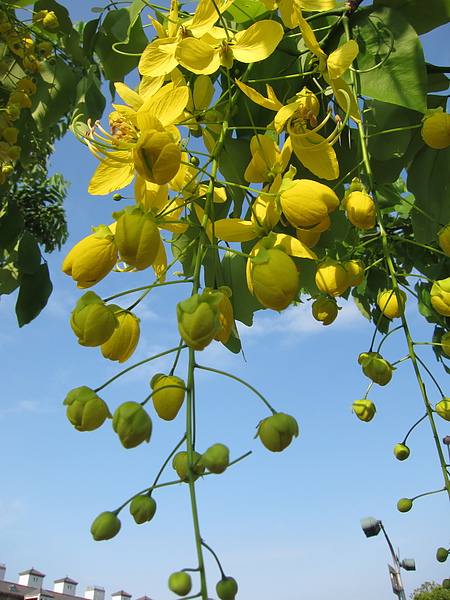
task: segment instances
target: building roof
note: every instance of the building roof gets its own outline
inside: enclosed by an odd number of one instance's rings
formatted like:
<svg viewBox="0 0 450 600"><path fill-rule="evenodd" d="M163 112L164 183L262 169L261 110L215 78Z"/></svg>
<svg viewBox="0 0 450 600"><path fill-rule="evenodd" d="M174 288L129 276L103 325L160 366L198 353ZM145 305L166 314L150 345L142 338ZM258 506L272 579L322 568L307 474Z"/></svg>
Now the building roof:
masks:
<svg viewBox="0 0 450 600"><path fill-rule="evenodd" d="M132 597L132 595L122 590L112 594L113 598L115 596L124 596L130 598Z"/></svg>
<svg viewBox="0 0 450 600"><path fill-rule="evenodd" d="M38 571L32 567L32 568L19 574L19 576L30 574L42 577L46 577L44 576L46 575Z"/></svg>
<svg viewBox="0 0 450 600"><path fill-rule="evenodd" d="M67 576L66 577L56 580L54 580L54 583L66 582L74 585L78 585L78 582L75 581Z"/></svg>
<svg viewBox="0 0 450 600"><path fill-rule="evenodd" d="M38 596L37 590L41 590L41 596L51 598L54 600L86 600L85 598L72 595L49 591L42 588L35 588L28 586L20 585L16 583L0 580L0 600L6 597L8 597L20 600L24 600L24 598L34 598Z"/></svg>
<svg viewBox="0 0 450 600"><path fill-rule="evenodd" d="M47 598L54 598L54 594L51 592L42 588L43 587L38 587L40 588L31 588L30 591L25 594L24 597L29 599L34 598L44 597Z"/></svg>

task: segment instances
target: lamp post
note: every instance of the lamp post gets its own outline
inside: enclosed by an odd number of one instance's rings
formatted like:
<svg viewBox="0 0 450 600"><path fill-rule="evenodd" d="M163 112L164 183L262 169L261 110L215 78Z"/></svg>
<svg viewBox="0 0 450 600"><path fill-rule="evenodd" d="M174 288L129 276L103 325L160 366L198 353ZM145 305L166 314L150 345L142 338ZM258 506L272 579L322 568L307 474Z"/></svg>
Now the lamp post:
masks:
<svg viewBox="0 0 450 600"><path fill-rule="evenodd" d="M382 522L371 517L360 520L363 531L366 537L372 537L377 535L382 530L388 544L392 557L394 563L394 567L388 564L389 571L393 592L398 596L399 600L406 600L406 597L401 577L400 568L401 567L408 571L416 570L414 559L404 559L401 563L384 528Z"/></svg>

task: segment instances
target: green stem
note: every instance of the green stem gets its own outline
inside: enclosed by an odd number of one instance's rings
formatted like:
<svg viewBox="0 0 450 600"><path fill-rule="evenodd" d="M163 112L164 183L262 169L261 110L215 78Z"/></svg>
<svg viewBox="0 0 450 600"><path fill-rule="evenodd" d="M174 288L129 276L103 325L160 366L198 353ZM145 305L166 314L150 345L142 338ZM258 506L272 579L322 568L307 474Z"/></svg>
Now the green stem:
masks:
<svg viewBox="0 0 450 600"><path fill-rule="evenodd" d="M103 389L117 379L126 373L140 366L156 359L174 352L178 351L182 346L178 346L175 348L173 348L139 362L131 366L117 374L102 385L94 390L96 394Z"/></svg>
<svg viewBox="0 0 450 600"><path fill-rule="evenodd" d="M247 387L255 393L266 405L270 409L273 414L277 414L277 412L269 403L260 392L258 392L255 388L245 381L236 376L226 372L210 367L203 366L196 364L196 368L220 374L235 380Z"/></svg>

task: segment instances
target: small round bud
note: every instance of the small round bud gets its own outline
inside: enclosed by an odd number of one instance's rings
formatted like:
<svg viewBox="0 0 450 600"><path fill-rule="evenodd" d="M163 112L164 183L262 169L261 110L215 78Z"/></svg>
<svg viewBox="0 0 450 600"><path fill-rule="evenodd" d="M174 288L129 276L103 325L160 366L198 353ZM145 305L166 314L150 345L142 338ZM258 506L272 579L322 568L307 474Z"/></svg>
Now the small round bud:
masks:
<svg viewBox="0 0 450 600"><path fill-rule="evenodd" d="M127 449L136 447L145 441L149 443L152 431L152 423L150 418L144 409L141 404L132 401L128 401L119 406L116 410L113 416L113 430L117 433L122 444Z"/></svg>
<svg viewBox="0 0 450 600"><path fill-rule="evenodd" d="M396 458L400 461L404 461L405 460L409 457L410 453L410 448L403 444L397 444L394 448L394 454Z"/></svg>
<svg viewBox="0 0 450 600"><path fill-rule="evenodd" d="M449 553L450 552L446 549L442 547L441 547L437 549L436 553L436 557L437 561L441 562L445 562L447 560Z"/></svg>
<svg viewBox="0 0 450 600"><path fill-rule="evenodd" d="M280 452L290 445L293 437L298 437L299 431L298 423L292 416L282 413L277 413L260 422L255 438L259 436L264 446L269 450L273 452Z"/></svg>
<svg viewBox="0 0 450 600"><path fill-rule="evenodd" d="M212 446L208 448L201 458L201 464L205 466L210 472L218 474L224 472L228 466L229 462L229 450L224 444L217 443Z"/></svg>
<svg viewBox="0 0 450 600"><path fill-rule="evenodd" d="M217 583L216 588L216 592L220 600L234 600L235 597L238 591L238 585L235 579L231 577L224 577Z"/></svg>
<svg viewBox="0 0 450 600"><path fill-rule="evenodd" d="M180 596L184 596L188 594L192 587L192 583L190 575L184 571L180 571L171 574L168 581L168 586L171 591Z"/></svg>
<svg viewBox="0 0 450 600"><path fill-rule="evenodd" d="M155 514L157 506L155 500L151 496L145 495L139 495L134 497L130 504L129 510L134 519L137 524L142 524L151 520Z"/></svg>
<svg viewBox="0 0 450 600"><path fill-rule="evenodd" d="M401 512L406 512L410 511L413 505L413 501L407 498L403 498L398 501L397 505L397 509Z"/></svg>
<svg viewBox="0 0 450 600"><path fill-rule="evenodd" d="M100 514L92 523L90 531L95 541L101 541L110 539L116 536L121 527L121 523L115 513L107 511Z"/></svg>
<svg viewBox="0 0 450 600"><path fill-rule="evenodd" d="M366 422L370 422L376 414L376 408L374 403L366 399L356 400L352 405L351 410L361 421Z"/></svg>

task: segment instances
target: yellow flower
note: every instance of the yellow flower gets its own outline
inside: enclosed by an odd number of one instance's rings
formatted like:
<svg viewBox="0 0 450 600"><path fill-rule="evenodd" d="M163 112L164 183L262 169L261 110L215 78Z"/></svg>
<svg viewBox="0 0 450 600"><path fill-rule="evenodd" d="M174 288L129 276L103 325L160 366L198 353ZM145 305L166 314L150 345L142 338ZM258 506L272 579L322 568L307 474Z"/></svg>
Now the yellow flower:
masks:
<svg viewBox="0 0 450 600"><path fill-rule="evenodd" d="M187 37L181 40L176 46L175 57L182 66L194 73L213 74L222 66L230 69L234 59L244 63L251 63L263 60L271 55L283 37L283 28L281 24L275 21L262 20L253 24L247 29L240 31L230 37L231 33L219 27L213 27L199 39L192 37Z"/></svg>
<svg viewBox="0 0 450 600"><path fill-rule="evenodd" d="M448 147L450 144L450 114L444 113L442 108L428 111L423 120L422 132L422 137L426 144L432 148L437 149L442 149Z"/></svg>
<svg viewBox="0 0 450 600"><path fill-rule="evenodd" d="M178 146L180 135L174 124L180 118L189 98L188 86L176 86L172 81L145 99L128 89L124 84L116 85L119 94L124 95L130 106L121 106L115 105L116 111L110 114L111 133L109 134L98 125L94 126L85 138L91 150L101 162L91 180L88 190L91 194L105 194L121 189L133 181L136 171L149 181L161 185L166 183L176 175L181 163L181 152ZM103 135L97 133L98 128Z"/></svg>
<svg viewBox="0 0 450 600"><path fill-rule="evenodd" d="M286 179L280 195L280 201L281 207L288 221L296 228L305 228L314 227L324 222L329 213L339 206L339 200L333 190L327 186L316 181L304 179L296 180Z"/></svg>
<svg viewBox="0 0 450 600"><path fill-rule="evenodd" d="M299 7L294 4L294 8L296 15L296 21L300 28L303 38L304 43L308 48L319 60L318 70L325 80L332 88L335 97L340 106L346 113L348 110L351 117L355 122L360 122L360 114L357 102L353 93L342 77L358 54L359 50L358 43L354 40L350 40L334 51L328 56L321 48L309 23L305 20Z"/></svg>
<svg viewBox="0 0 450 600"><path fill-rule="evenodd" d="M129 359L135 350L139 340L140 334L139 320L134 314L115 305L110 305L110 309L114 312L118 322L118 325L109 340L104 343L100 346L102 355L110 360L122 363Z"/></svg>
<svg viewBox="0 0 450 600"><path fill-rule="evenodd" d="M334 297L339 296L345 292L349 285L349 278L350 276L344 265L335 260L330 257L328 257L318 265L315 278L315 283L320 291Z"/></svg>
<svg viewBox="0 0 450 600"><path fill-rule="evenodd" d="M333 9L336 5L336 0L261 0L265 7L269 10L273 10L278 9L284 24L287 28L292 29L296 27L298 23L297 22L294 8L294 4L301 9L312 12L315 11L323 11Z"/></svg>
<svg viewBox="0 0 450 600"><path fill-rule="evenodd" d="M209 0L200 0L192 18L182 21L178 16L178 4L175 0L171 2L171 8L167 20L167 30L156 19L150 18L157 32L158 38L150 43L141 55L138 68L141 75L156 76L163 76L169 74L178 66L179 62L176 52L180 42L188 37L200 38L212 28L219 17L218 12L223 13L233 1L229 0L222 3Z"/></svg>
<svg viewBox="0 0 450 600"><path fill-rule="evenodd" d="M366 193L361 191L355 190L346 197L344 201L344 207L346 211L347 217L352 224L361 229L366 230L372 229L376 224L376 208L373 199Z"/></svg>
<svg viewBox="0 0 450 600"><path fill-rule="evenodd" d="M89 288L105 277L112 269L115 265L118 259L118 252L117 247L114 241L114 235L110 228L104 225L92 229L95 233L85 238L76 244L70 251L64 260L62 266L62 271L73 278L77 283L77 287L81 289Z"/></svg>
<svg viewBox="0 0 450 600"><path fill-rule="evenodd" d="M154 215L151 210L144 211L139 205L127 207L118 213L113 213L113 217L117 220L115 236L115 240L121 259L128 265L137 270L143 270L151 266L157 256L160 246L160 236Z"/></svg>
<svg viewBox="0 0 450 600"><path fill-rule="evenodd" d="M279 135L283 130L288 134L293 151L303 165L318 177L329 180L336 179L339 174L339 167L335 151L332 146L339 138L340 128L338 124L333 133L327 138L323 138L318 132L332 116L330 112L321 123L317 124L317 117L320 107L316 96L309 90L305 88L294 97L291 102L283 106L270 86L266 84L267 94L267 99L258 92L240 81L236 81L239 88L252 100L256 103L271 110L277 111L274 121L274 129ZM308 123L312 125L312 129L308 128Z"/></svg>
<svg viewBox="0 0 450 600"><path fill-rule="evenodd" d="M299 279L297 266L294 262L288 255L283 247L273 247L268 249L261 247L257 253L249 261L249 268L247 274L247 283L250 291L259 301L263 306L277 311L281 311L285 309L292 303L299 284Z"/></svg>
<svg viewBox="0 0 450 600"><path fill-rule="evenodd" d="M281 151L275 141L267 136L258 134L252 137L250 144L250 150L252 154L252 159L247 168L244 174L244 178L249 182L258 183L273 181L277 175L283 173L289 162L292 152L292 148L289 138L284 145Z"/></svg>

